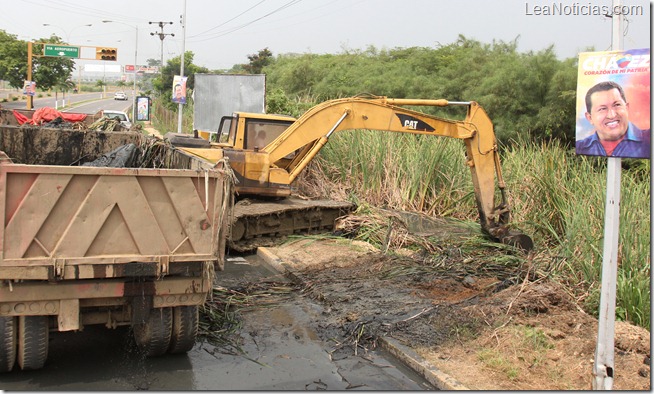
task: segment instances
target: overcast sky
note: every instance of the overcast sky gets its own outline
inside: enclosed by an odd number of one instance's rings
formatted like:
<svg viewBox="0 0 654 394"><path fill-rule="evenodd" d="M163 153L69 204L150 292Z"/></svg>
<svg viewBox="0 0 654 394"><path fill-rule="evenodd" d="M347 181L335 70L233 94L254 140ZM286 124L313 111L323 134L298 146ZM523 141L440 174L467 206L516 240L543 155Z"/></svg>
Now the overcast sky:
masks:
<svg viewBox="0 0 654 394"><path fill-rule="evenodd" d="M583 15L591 12L591 6L611 6L612 0L547 1L543 0L309 0L115 0L109 1L71 0L4 0L0 11L0 28L22 40L36 40L56 34L72 45L117 47L119 52L118 64L134 64L136 28L138 28L138 65L146 64L146 59L161 59L161 39L149 33L161 31L159 26L148 22L174 22L165 26L164 33L175 33L163 40L163 61L182 54L183 32L180 20L186 2L187 27L185 49L195 53L194 64L212 69L227 69L236 64L248 62L247 56L267 47L275 55L285 53L340 53L344 50L364 49L371 45L381 49L400 47L436 47L454 42L459 34L487 43L497 40L510 41L517 39L519 51L540 51L553 44L559 59L574 57L593 46L596 51L610 50L611 41L611 19L603 16ZM651 5L647 0L620 0L634 15L626 15L624 49L650 47ZM78 64L102 62L78 60ZM115 23L101 23L110 19Z"/></svg>

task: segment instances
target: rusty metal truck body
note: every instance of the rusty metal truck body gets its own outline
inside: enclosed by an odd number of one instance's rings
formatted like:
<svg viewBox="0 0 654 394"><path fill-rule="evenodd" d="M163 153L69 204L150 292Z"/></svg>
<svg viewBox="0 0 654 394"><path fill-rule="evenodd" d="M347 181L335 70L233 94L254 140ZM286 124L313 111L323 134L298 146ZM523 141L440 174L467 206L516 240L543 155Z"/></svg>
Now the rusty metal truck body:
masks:
<svg viewBox="0 0 654 394"><path fill-rule="evenodd" d="M211 290L214 271L222 269L232 195L230 170L223 162L217 167L187 155L158 140L136 133L102 133L67 130L2 126L0 130L0 299L0 372L11 371L15 363L22 369L39 369L46 363L49 331L82 330L86 325L101 324L109 328L130 324L137 345L148 356L187 352L192 348L197 334L198 310ZM149 167L125 168L71 165L90 161L129 142L139 147L140 165Z"/></svg>

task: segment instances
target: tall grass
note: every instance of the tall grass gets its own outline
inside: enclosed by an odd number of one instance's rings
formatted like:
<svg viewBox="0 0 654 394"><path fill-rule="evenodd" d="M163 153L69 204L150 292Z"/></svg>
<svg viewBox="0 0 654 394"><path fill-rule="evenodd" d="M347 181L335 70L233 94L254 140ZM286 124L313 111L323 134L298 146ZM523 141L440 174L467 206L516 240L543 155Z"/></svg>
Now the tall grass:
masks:
<svg viewBox="0 0 654 394"><path fill-rule="evenodd" d="M512 193L515 213L535 235L541 247L548 249L550 254L562 262L556 273L575 292L588 310L594 313L598 310L603 254L604 230L604 216L606 192L606 159L580 156L565 150L556 144L538 146L520 144L505 153L505 165L508 183L514 185ZM618 317L650 329L650 244L650 171L645 172L622 171L618 253L617 312Z"/></svg>
<svg viewBox="0 0 654 394"><path fill-rule="evenodd" d="M507 185L513 223L532 236L542 258L552 263L551 271L554 278L568 287L589 313L597 314L601 279L606 183L606 159L579 156L555 143L538 145L528 142L519 142L501 153L503 172ZM381 207L420 211L432 215L477 220L477 212L469 170L466 165L463 143L459 140L367 131L341 132L332 137L319 156L320 167L331 182L339 182L351 197ZM644 171L622 171L618 277L617 286L617 317L650 329L650 165L647 161Z"/></svg>
<svg viewBox="0 0 654 394"><path fill-rule="evenodd" d="M151 119L153 127L159 131L163 135L169 132L178 132L178 113L177 109L171 110L161 103L161 100L168 99L167 95L165 98L158 97L153 100L153 109ZM193 133L193 103L189 103L182 106L182 133L189 134Z"/></svg>
<svg viewBox="0 0 654 394"><path fill-rule="evenodd" d="M338 176L335 180L342 183L350 195L361 196L369 203L377 206L397 209L421 211L438 216L452 216L464 218L470 218L477 214L469 171L465 164L465 150L462 142L452 139L396 133L383 133L365 130L342 132L332 137L320 154L321 167Z"/></svg>
<svg viewBox="0 0 654 394"><path fill-rule="evenodd" d="M604 214L606 187L606 159L579 156L555 143L537 145L527 141L519 141L501 151L503 173L507 186L513 224L531 235L542 258L552 263L552 272L555 279L566 285L588 312L596 315L599 303L604 229ZM478 216L469 167L465 163L464 143L455 139L358 130L338 133L331 138L312 166L319 169L317 177L322 177L331 184L337 183L349 199L380 207L423 212L430 215L476 221ZM651 165L649 161L639 161L631 170L622 172L619 241L619 263L617 285L617 317L650 329L650 195ZM164 133L177 130L177 113L165 109L155 101L154 125ZM186 105L183 117L183 132L192 133L192 106Z"/></svg>

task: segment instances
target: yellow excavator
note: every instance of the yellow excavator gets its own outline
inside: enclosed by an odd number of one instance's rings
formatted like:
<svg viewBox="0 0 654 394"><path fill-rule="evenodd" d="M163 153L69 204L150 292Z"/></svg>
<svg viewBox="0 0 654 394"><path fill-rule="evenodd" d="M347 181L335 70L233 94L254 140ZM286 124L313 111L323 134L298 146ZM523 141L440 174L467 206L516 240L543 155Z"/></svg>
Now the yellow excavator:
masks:
<svg viewBox="0 0 654 394"><path fill-rule="evenodd" d="M313 107L297 119L281 115L238 112L222 118L218 134L218 143L195 138L169 138L178 148L213 163L227 158L237 178L236 191L242 201L236 204L230 248L245 251L261 244L260 240L315 229L332 229L336 218L352 210L353 204L327 200L303 200L290 197L293 183L335 132L366 129L456 138L464 141L467 161L471 172L481 228L491 239L527 250L534 248L530 237L508 227L510 214L493 125L483 108L476 102L453 102L442 99L397 99L375 96L358 96L327 101ZM406 106L423 106L432 107L463 106L468 109L464 120L450 120L406 108ZM496 202L496 187L498 188L500 201Z"/></svg>

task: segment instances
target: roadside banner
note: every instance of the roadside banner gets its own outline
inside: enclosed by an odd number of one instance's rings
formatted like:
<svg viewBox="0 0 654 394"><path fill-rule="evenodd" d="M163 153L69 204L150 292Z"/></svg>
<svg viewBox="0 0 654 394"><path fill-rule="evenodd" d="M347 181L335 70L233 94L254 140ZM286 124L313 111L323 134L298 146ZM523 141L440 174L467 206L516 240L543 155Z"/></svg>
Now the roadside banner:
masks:
<svg viewBox="0 0 654 394"><path fill-rule="evenodd" d="M576 113L576 153L583 155L650 159L651 155L650 111L650 48L616 51L579 53Z"/></svg>
<svg viewBox="0 0 654 394"><path fill-rule="evenodd" d="M137 112L137 121L150 121L150 97L146 96L139 96L136 98Z"/></svg>
<svg viewBox="0 0 654 394"><path fill-rule="evenodd" d="M24 80L24 84L23 89L23 94L30 96L34 96L35 94L36 87L36 83L33 81Z"/></svg>
<svg viewBox="0 0 654 394"><path fill-rule="evenodd" d="M186 86L187 76L181 76L175 75L173 80L172 99L174 103L182 104L186 104Z"/></svg>

